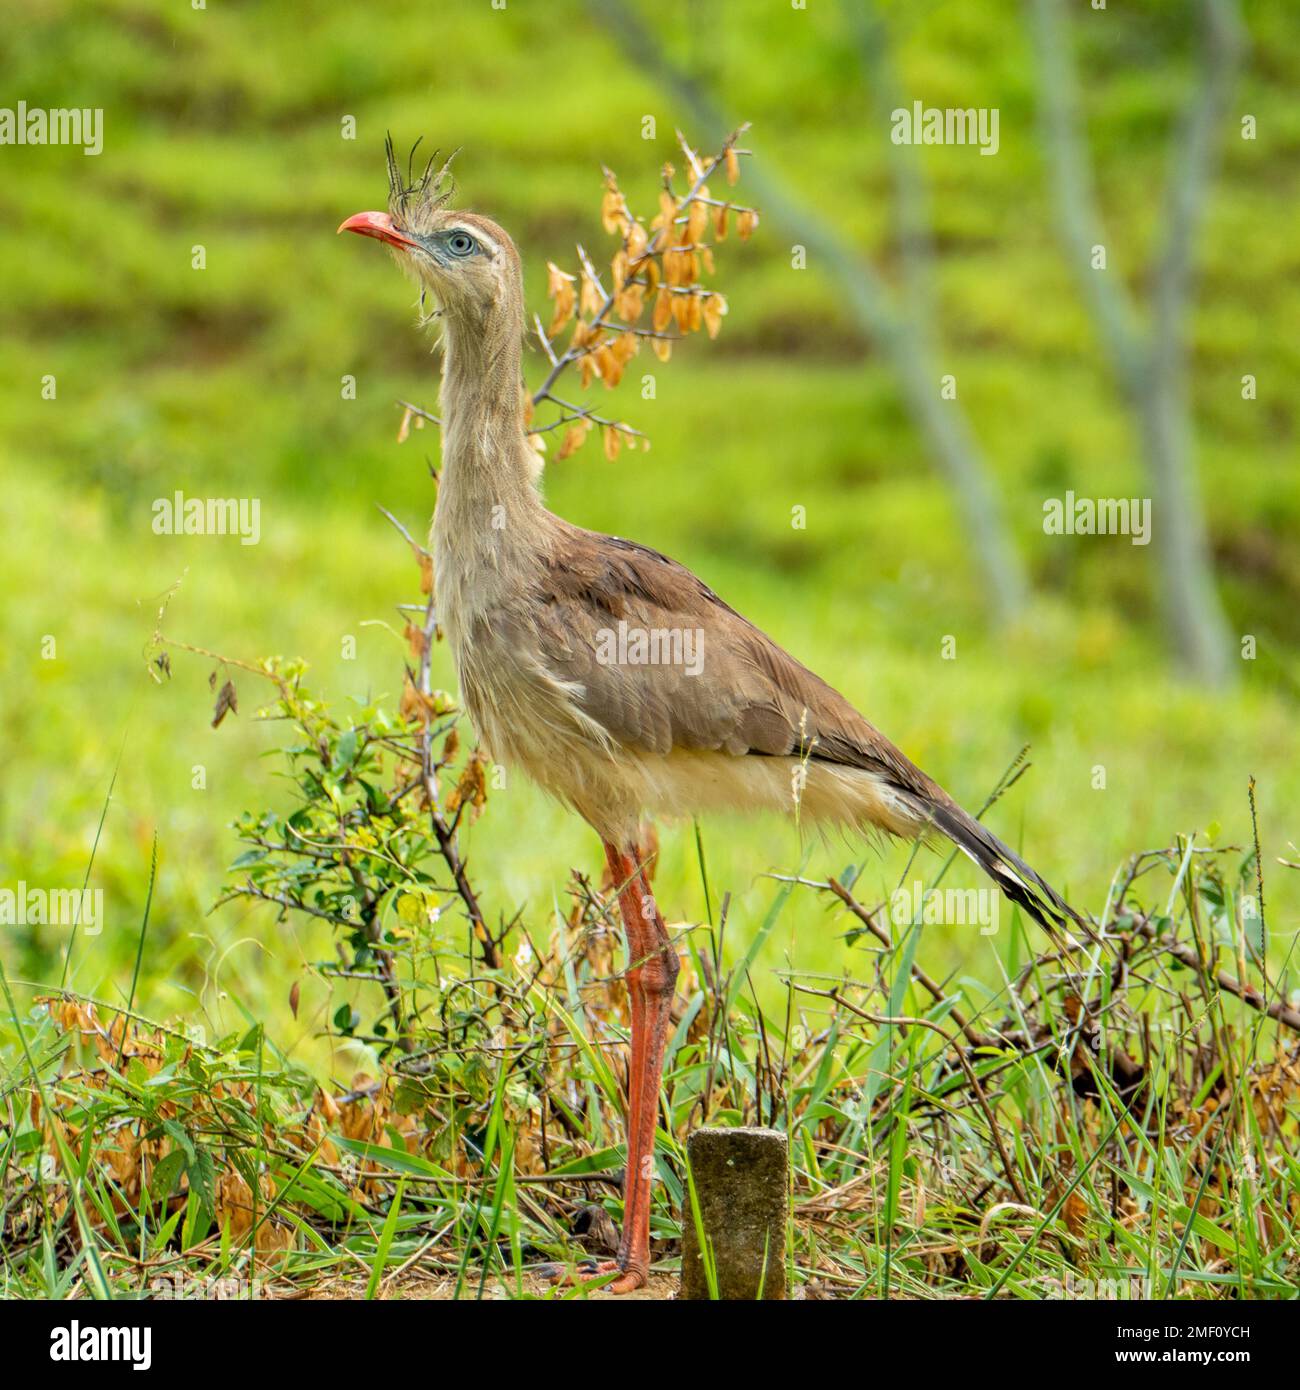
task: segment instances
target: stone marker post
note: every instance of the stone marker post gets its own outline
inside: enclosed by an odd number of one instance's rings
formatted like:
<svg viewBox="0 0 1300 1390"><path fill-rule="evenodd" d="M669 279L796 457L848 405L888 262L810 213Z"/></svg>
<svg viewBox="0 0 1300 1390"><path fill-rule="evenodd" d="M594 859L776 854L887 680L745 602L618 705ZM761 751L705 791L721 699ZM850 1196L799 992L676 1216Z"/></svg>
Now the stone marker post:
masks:
<svg viewBox="0 0 1300 1390"><path fill-rule="evenodd" d="M711 1252L716 1273L717 1297L723 1300L782 1300L786 1297L785 1276L786 1228L788 1208L788 1144L786 1134L766 1128L700 1128L689 1135L687 1151L703 1233ZM681 1298L707 1301L711 1296L705 1259L699 1245L688 1183L683 1205Z"/></svg>

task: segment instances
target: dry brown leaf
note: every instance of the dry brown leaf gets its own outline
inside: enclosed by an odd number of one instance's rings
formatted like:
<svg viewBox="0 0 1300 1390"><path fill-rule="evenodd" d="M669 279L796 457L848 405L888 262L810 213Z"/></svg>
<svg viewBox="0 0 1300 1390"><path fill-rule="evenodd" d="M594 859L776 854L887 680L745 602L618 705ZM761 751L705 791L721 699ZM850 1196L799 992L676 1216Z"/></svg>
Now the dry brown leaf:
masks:
<svg viewBox="0 0 1300 1390"><path fill-rule="evenodd" d="M1063 1205L1062 1211L1068 1231L1077 1238L1082 1238L1086 1231L1086 1220L1088 1213L1088 1205L1075 1189L1066 1199Z"/></svg>
<svg viewBox="0 0 1300 1390"><path fill-rule="evenodd" d="M607 172L604 194L602 198L601 209L602 227L608 235L623 229L629 219L624 198L618 188L614 175Z"/></svg>
<svg viewBox="0 0 1300 1390"><path fill-rule="evenodd" d="M619 316L625 323L635 325L643 312L645 295L644 288L640 283L629 283L621 291L616 302L616 310Z"/></svg>
<svg viewBox="0 0 1300 1390"><path fill-rule="evenodd" d="M425 636L423 630L408 621L405 626L404 635L406 639L411 660L418 664L422 661L426 648Z"/></svg>
<svg viewBox="0 0 1300 1390"><path fill-rule="evenodd" d="M415 685L408 670L405 676L403 691L398 711L405 720L417 722L423 727L439 716L438 702L434 698L424 696Z"/></svg>
<svg viewBox="0 0 1300 1390"><path fill-rule="evenodd" d="M553 262L547 261L548 277L547 297L554 300L554 311L551 323L548 329L548 336L553 338L560 332L573 316L577 302L576 282L575 277L562 270Z"/></svg>
<svg viewBox="0 0 1300 1390"><path fill-rule="evenodd" d="M591 421L585 418L575 422L567 429L560 449L556 455L557 461L562 461L569 457L579 449L584 442L591 427Z"/></svg>
<svg viewBox="0 0 1300 1390"><path fill-rule="evenodd" d="M710 339L716 339L720 330L722 318L727 314L728 310L727 302L723 296L717 293L713 293L704 298L702 309L702 317Z"/></svg>
<svg viewBox="0 0 1300 1390"><path fill-rule="evenodd" d="M598 316L603 306L604 298L595 281L585 268L582 273L579 301L579 312L585 315Z"/></svg>
<svg viewBox="0 0 1300 1390"><path fill-rule="evenodd" d="M471 821L476 819L486 802L486 759L477 747L470 756L461 772L457 785L446 798L446 809L450 816L465 805L469 808Z"/></svg>
<svg viewBox="0 0 1300 1390"><path fill-rule="evenodd" d="M628 257L625 249L620 248L611 259L611 277L614 293L616 297L622 290L629 276L629 268Z"/></svg>
<svg viewBox="0 0 1300 1390"><path fill-rule="evenodd" d="M237 697L235 688L231 680L227 679L222 686L218 694L211 726L217 729L229 712L238 713Z"/></svg>

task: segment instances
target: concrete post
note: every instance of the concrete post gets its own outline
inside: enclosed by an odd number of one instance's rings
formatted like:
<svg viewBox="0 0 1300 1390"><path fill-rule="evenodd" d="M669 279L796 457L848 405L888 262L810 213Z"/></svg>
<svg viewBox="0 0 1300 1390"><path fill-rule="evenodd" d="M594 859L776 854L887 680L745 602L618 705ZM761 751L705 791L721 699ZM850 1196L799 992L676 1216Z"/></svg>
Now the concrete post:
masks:
<svg viewBox="0 0 1300 1390"><path fill-rule="evenodd" d="M724 1300L783 1300L785 1296L786 1227L788 1211L788 1146L786 1134L765 1128L702 1128L689 1135L687 1150L698 1210L693 1212L688 1184L682 1216L682 1268L680 1298L691 1300L711 1299L707 1263L697 1238L696 1219L700 1221L715 1270L717 1298Z"/></svg>

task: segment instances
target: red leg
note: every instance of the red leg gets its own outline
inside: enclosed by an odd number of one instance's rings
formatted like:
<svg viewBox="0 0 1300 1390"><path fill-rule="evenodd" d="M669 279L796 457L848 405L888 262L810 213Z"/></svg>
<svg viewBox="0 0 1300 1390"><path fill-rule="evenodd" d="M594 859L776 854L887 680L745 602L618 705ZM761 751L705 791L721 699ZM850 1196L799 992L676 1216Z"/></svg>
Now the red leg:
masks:
<svg viewBox="0 0 1300 1390"><path fill-rule="evenodd" d="M655 1136L662 1083L662 1071L673 993L680 966L642 866L637 864L626 890L619 896L629 937L628 987L633 1001L640 1000L639 1010L633 1005L633 1065L629 1075L629 1102L624 1232L621 1255L625 1276L613 1286L616 1292L627 1292L646 1283L650 1258L649 1235Z"/></svg>
<svg viewBox="0 0 1300 1390"><path fill-rule="evenodd" d="M628 947L627 987L629 992L632 1037L628 1079L627 1140L624 1194L624 1230L616 1265L603 1262L596 1267L595 1278L621 1268L623 1275L610 1286L612 1293L627 1293L645 1285L649 1266L649 1233L654 1143L665 1049L674 987L680 966L635 850L627 854L606 841L604 848L618 894Z"/></svg>
<svg viewBox="0 0 1300 1390"><path fill-rule="evenodd" d="M631 1043L628 1070L627 1102L625 1123L628 1142L624 1186L625 1223L618 1258L620 1268L626 1268L630 1228L627 1218L640 1185L640 1174L632 1159L631 1136L639 1129L640 1111L644 1089L642 1082L646 1033L646 1014L644 994L636 987L633 976L638 963L644 955L648 943L638 897L634 897L634 886L639 880L639 868L634 858L606 842L604 846L624 925L628 957L627 982L631 1026Z"/></svg>

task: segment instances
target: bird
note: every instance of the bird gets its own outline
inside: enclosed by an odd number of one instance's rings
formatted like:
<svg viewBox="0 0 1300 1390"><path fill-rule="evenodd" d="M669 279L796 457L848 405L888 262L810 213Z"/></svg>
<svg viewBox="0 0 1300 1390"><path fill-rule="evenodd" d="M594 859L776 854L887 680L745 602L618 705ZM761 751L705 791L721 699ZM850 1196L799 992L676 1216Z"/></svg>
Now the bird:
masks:
<svg viewBox="0 0 1300 1390"><path fill-rule="evenodd" d="M401 171L388 141L389 209L352 214L337 228L385 243L425 300L432 295L441 336L442 463L432 526L436 612L455 664L462 704L490 758L523 773L592 826L602 843L626 938L630 1025L623 1230L616 1258L581 1267L576 1277L605 1280L615 1294L644 1287L649 1272L651 1187L664 1054L679 961L651 887L640 836L645 817L692 817L721 809L795 811L812 823L911 839L944 836L978 865L1005 895L1059 940L1068 922L1087 924L1044 879L909 759L844 698L674 559L634 541L585 529L546 510L540 490L541 460L527 432L522 364L525 316L521 257L508 232L485 216L449 207L448 163L415 179Z"/></svg>

